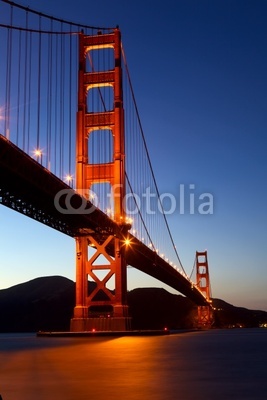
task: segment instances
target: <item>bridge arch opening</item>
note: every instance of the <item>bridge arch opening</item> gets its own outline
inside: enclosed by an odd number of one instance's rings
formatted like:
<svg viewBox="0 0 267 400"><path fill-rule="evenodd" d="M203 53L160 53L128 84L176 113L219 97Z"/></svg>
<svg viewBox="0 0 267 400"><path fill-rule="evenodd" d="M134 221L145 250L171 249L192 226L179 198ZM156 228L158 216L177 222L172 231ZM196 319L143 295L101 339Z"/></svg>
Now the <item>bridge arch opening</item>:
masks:
<svg viewBox="0 0 267 400"><path fill-rule="evenodd" d="M204 277L203 276L200 280L199 284L200 288L200 289L208 287L207 286L207 279Z"/></svg>
<svg viewBox="0 0 267 400"><path fill-rule="evenodd" d="M203 254L199 254L198 257L198 263L205 263L206 262L206 258L205 254L201 255Z"/></svg>
<svg viewBox="0 0 267 400"><path fill-rule="evenodd" d="M98 47L93 49L87 49L86 56L86 72L99 72L113 70L115 66L114 49L113 47L102 47Z"/></svg>
<svg viewBox="0 0 267 400"><path fill-rule="evenodd" d="M207 273L207 270L205 266L202 266L198 268L198 273L201 275L203 275Z"/></svg>
<svg viewBox="0 0 267 400"><path fill-rule="evenodd" d="M89 164L93 164L94 165L98 164L111 163L113 160L113 155L114 141L112 131L109 129L98 129L90 132L88 139L88 160Z"/></svg>
<svg viewBox="0 0 267 400"><path fill-rule="evenodd" d="M114 205L113 196L112 185L108 182L103 181L98 183L93 183L90 188L90 196L91 194L93 204L109 215L111 217L115 216L114 215Z"/></svg>
<svg viewBox="0 0 267 400"><path fill-rule="evenodd" d="M109 111L112 111L114 107L114 90L112 85L108 84L101 84L103 85L98 84L97 86L92 85L92 86L88 88L87 97L87 112L92 113L101 113ZM99 117L99 123L101 123L101 121L100 116Z"/></svg>

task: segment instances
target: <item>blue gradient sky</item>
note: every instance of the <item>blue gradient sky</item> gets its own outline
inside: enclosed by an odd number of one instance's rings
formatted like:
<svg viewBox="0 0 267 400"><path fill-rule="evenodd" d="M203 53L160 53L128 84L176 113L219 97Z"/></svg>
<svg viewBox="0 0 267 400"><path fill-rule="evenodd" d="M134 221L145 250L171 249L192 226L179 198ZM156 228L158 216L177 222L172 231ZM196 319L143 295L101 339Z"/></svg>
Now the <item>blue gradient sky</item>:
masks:
<svg viewBox="0 0 267 400"><path fill-rule="evenodd" d="M179 254L186 271L190 275L194 260L195 251L208 250L209 263L213 297L218 297L235 305L267 310L267 210L267 190L266 186L267 168L266 150L267 146L267 2L263 0L173 0L159 1L137 0L133 1L47 0L21 0L20 3L57 17L90 25L111 26L120 26L134 90L152 162L160 191L172 193L176 198L179 206L179 185L183 184L185 188L185 213L181 215L178 208L168 219ZM62 275L71 279L75 278L74 240L3 207L0 207L0 234L1 270L0 289L40 276ZM128 272L128 288L164 285L131 268ZM214 200L214 215L202 215L198 214L199 195L205 192L211 193ZM195 196L195 214L189 214L189 192ZM194 190L189 190L190 183L196 186Z"/></svg>

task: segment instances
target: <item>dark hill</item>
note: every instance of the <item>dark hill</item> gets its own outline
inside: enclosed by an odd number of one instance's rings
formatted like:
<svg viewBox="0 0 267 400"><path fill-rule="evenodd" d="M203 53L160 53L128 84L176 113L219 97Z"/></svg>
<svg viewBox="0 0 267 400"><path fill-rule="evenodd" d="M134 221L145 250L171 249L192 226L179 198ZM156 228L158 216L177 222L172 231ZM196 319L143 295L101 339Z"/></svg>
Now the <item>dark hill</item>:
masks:
<svg viewBox="0 0 267 400"><path fill-rule="evenodd" d="M75 300L75 283L67 278L56 276L39 278L0 291L0 332L32 332L40 330L50 331L69 331L70 321L72 317ZM196 315L197 307L188 299L183 296L172 294L163 289L157 288L142 288L133 290L128 293L129 312L133 319L132 329L162 329L166 326L170 329L193 328L196 324ZM213 305L216 309L215 314L215 326L220 327L247 326L259 326L260 323L267 322L267 312L236 307L219 299L213 299Z"/></svg>
<svg viewBox="0 0 267 400"><path fill-rule="evenodd" d="M69 329L69 322L72 315L74 300L75 287L74 282L66 278L57 276L38 278L0 291L0 332L33 331L44 330L65 330Z"/></svg>
<svg viewBox="0 0 267 400"><path fill-rule="evenodd" d="M218 327L258 327L259 325L267 322L267 312L259 310L251 310L246 308L240 307L236 307L220 299L214 298L212 302L214 308L216 308L215 313L215 325Z"/></svg>
<svg viewBox="0 0 267 400"><path fill-rule="evenodd" d="M128 302L131 315L133 319L132 324L134 329L162 329L167 326L169 329L186 328L193 328L194 324L193 314L196 307L191 301L191 300L181 295L172 294L163 289L157 288L139 288L133 290L128 293Z"/></svg>

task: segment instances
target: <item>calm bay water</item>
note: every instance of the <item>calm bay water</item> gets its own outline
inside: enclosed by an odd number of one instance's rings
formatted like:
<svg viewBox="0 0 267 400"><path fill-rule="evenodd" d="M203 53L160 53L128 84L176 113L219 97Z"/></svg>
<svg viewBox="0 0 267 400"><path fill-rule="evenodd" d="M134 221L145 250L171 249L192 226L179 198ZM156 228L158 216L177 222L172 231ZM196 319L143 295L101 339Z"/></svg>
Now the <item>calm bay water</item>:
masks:
<svg viewBox="0 0 267 400"><path fill-rule="evenodd" d="M92 399L101 400L107 399L146 400L238 400L267 400L267 329L238 329L236 330L217 330L174 334L166 336L148 337L126 337L118 338L106 337L84 338L38 338L32 334L0 334L0 390L3 400L86 400Z"/></svg>

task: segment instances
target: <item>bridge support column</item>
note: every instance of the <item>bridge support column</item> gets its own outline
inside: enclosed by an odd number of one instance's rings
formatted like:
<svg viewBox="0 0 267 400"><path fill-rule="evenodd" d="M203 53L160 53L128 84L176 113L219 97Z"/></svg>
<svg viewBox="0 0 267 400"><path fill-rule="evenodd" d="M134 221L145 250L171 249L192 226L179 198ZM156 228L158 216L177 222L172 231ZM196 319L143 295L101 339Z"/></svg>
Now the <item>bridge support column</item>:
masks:
<svg viewBox="0 0 267 400"><path fill-rule="evenodd" d="M85 273L86 263L87 245L87 241L86 237L77 237L76 240L76 305L74 309L74 317L71 321L71 331L86 331L86 325L85 321L88 316L88 308L86 304L87 289L86 280L84 279Z"/></svg>

